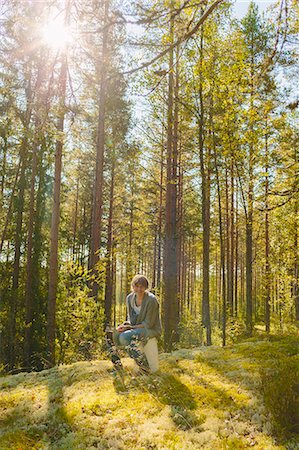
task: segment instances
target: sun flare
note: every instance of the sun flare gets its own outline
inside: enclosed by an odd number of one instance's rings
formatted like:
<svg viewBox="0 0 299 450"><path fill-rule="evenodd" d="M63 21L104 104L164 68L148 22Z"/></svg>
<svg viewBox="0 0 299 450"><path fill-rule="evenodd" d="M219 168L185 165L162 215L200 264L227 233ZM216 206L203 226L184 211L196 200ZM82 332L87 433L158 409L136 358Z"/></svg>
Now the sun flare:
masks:
<svg viewBox="0 0 299 450"><path fill-rule="evenodd" d="M42 31L43 41L46 42L44 43L54 49L61 49L71 42L71 34L69 29L62 23L55 21L44 24Z"/></svg>

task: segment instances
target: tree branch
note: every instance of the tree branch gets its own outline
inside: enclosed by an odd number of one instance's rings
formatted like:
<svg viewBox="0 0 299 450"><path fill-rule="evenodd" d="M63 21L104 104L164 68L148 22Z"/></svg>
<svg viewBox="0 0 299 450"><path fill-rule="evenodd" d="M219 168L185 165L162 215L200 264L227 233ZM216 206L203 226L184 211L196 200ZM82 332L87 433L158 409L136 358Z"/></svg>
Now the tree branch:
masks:
<svg viewBox="0 0 299 450"><path fill-rule="evenodd" d="M197 32L200 27L208 17L219 4L225 0L215 0L213 4L205 11L197 23L189 32L177 39L177 41L173 44L150 60L133 69L121 73L124 74L131 74L143 69L153 64L154 63L183 42L189 39Z"/></svg>

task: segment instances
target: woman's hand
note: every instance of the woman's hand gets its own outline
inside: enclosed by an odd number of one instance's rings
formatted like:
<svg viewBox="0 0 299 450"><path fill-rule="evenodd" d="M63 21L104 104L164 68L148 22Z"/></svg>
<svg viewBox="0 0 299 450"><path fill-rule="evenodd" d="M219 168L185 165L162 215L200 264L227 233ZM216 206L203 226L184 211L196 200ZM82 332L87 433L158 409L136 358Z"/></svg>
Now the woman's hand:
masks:
<svg viewBox="0 0 299 450"><path fill-rule="evenodd" d="M125 331L129 330L133 327L130 326L132 325L123 324L119 325L116 329L117 331L121 333Z"/></svg>

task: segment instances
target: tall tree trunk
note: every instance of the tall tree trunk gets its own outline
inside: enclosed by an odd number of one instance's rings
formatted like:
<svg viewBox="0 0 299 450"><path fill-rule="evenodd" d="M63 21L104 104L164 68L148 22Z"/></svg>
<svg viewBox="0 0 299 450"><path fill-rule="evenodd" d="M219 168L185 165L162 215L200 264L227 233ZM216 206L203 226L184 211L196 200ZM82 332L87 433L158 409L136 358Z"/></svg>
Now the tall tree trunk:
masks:
<svg viewBox="0 0 299 450"><path fill-rule="evenodd" d="M180 317L181 313L180 308L180 299L178 285L179 287L179 273L180 267L178 259L179 254L178 249L178 175L179 143L179 86L180 82L179 75L179 46L177 46L176 51L175 73L174 86L174 106L173 129L173 150L172 173L172 183L175 183L175 188L172 193L172 204L175 205L175 210L172 218L173 222L173 233L175 250L176 264L176 274L177 278L176 287L176 298L177 304L175 308L177 315L175 322L177 329L180 321ZM178 333L173 336L178 340L179 338Z"/></svg>
<svg viewBox="0 0 299 450"><path fill-rule="evenodd" d="M234 309L234 268L235 246L235 236L234 217L235 213L234 206L234 152L231 147L231 152L230 159L231 157L230 166L230 190L231 188L230 195L230 270L231 272L230 277L230 281L229 296L228 300L230 307L230 313L233 317Z"/></svg>
<svg viewBox="0 0 299 450"><path fill-rule="evenodd" d="M238 189L236 184L236 208L235 229L235 266L234 287L235 291L234 298L234 314L236 318L238 315L238 306L239 308L238 301L238 275L239 255L238 247L239 243L239 239L238 220Z"/></svg>
<svg viewBox="0 0 299 450"><path fill-rule="evenodd" d="M7 212L3 229L1 238L0 247L0 255L2 252L4 243L6 236L7 228L11 219L12 209L15 196L15 193L19 180L20 173L23 159L22 156L22 150L21 152L14 181L11 193L11 195Z"/></svg>
<svg viewBox="0 0 299 450"><path fill-rule="evenodd" d="M254 153L254 120L252 116L254 112L254 83L255 69L254 38L251 32L251 54L250 77L250 106L249 113L250 111L249 125L250 131L249 154L248 180L247 203L246 228L246 330L248 335L251 336L253 329L253 323L252 319L253 309L252 286L253 249L253 175Z"/></svg>
<svg viewBox="0 0 299 450"><path fill-rule="evenodd" d="M249 336L253 335L252 334L253 328L252 318L253 310L252 287L252 273L253 251L253 188L253 149L250 143L249 170L249 175L248 198L248 208L246 220L246 329Z"/></svg>
<svg viewBox="0 0 299 450"><path fill-rule="evenodd" d="M80 164L79 164L77 177L76 184L75 204L74 206L73 227L73 231L72 242L73 240L72 247L72 258L73 262L79 261L78 246L77 239L78 219L79 199L80 176Z"/></svg>
<svg viewBox="0 0 299 450"><path fill-rule="evenodd" d="M26 100L27 106L23 126L24 124L24 135L20 152L20 166L19 187L16 209L17 207L17 213L15 233L15 243L14 258L12 282L12 288L10 305L9 316L9 368L12 369L15 364L16 319L19 293L18 291L19 285L20 260L21 254L22 233L24 204L24 196L26 184L26 170L28 154L28 148L29 130L32 114L32 101L33 97L32 86L32 80L31 65L29 71L29 77L28 84L26 88ZM18 178L18 173L16 176L16 181Z"/></svg>
<svg viewBox="0 0 299 450"><path fill-rule="evenodd" d="M265 324L266 332L270 332L270 271L269 250L270 246L269 241L269 210L268 212L269 206L269 176L268 169L269 171L268 163L269 159L268 140L268 132L266 129L265 142L265 282L266 280L265 287ZM267 128L267 121L266 126Z"/></svg>
<svg viewBox="0 0 299 450"><path fill-rule="evenodd" d="M25 367L29 370L31 369L32 340L33 322L33 298L32 283L33 279L32 264L33 236L34 223L35 219L35 210L34 206L35 200L35 186L37 167L37 154L38 148L37 135L33 147L31 180L29 206L29 217L27 239L27 252L26 275L25 300L25 331L24 354Z"/></svg>
<svg viewBox="0 0 299 450"><path fill-rule="evenodd" d="M24 197L26 182L26 178L25 174L27 162L28 146L28 141L25 139L22 146L22 159L20 172L19 187L17 205L17 213L15 235L15 240L14 261L13 266L12 289L11 298L10 302L9 319L9 368L12 369L15 365L16 323L16 318L18 305L19 291L18 293L19 283L20 262L21 254L22 232L24 205ZM29 120L28 125L29 127Z"/></svg>
<svg viewBox="0 0 299 450"><path fill-rule="evenodd" d="M2 138L4 142L3 149L2 165L1 170L1 178L0 197L0 213L2 217L3 201L4 189L6 173L6 163L7 159L8 143L6 132L4 131L1 135Z"/></svg>
<svg viewBox="0 0 299 450"><path fill-rule="evenodd" d="M154 238L154 250L152 266L152 289L154 293L156 289L156 285L157 281L156 282L157 276L157 254L158 240L157 235L158 231L157 228L157 224L154 224L153 228Z"/></svg>
<svg viewBox="0 0 299 450"><path fill-rule="evenodd" d="M133 257L132 253L133 249L133 234L134 212L134 201L132 200L131 199L130 206L129 230L129 240L127 253L126 264L126 292L129 292L131 289L131 282L133 274ZM134 192L134 185L133 183L132 189L132 193L131 194L133 198Z"/></svg>
<svg viewBox="0 0 299 450"><path fill-rule="evenodd" d="M45 95L41 96L40 89L45 75L43 66L44 60L40 59L38 68L37 79L34 90L37 98L36 106L37 110L37 114L35 122L34 140L32 150L31 176L29 202L29 212L27 234L27 249L26 272L25 299L25 329L24 352L24 358L25 366L29 371L32 367L31 356L33 352L32 344L34 315L33 308L34 297L33 288L33 240L34 226L36 218L35 201L35 188L38 163L38 153L40 142L40 137L42 132L41 127L41 118L43 114L43 110L44 104L48 104L47 98Z"/></svg>
<svg viewBox="0 0 299 450"><path fill-rule="evenodd" d="M167 167L166 190L165 225L165 246L163 262L164 264L163 276L164 292L164 302L163 306L164 318L164 343L165 351L171 351L174 342L177 338L178 303L177 302L177 243L176 216L177 194L177 174L176 157L174 154L174 137L173 130L174 114L173 110L174 82L174 76L173 71L174 61L173 48L169 53L168 109L167 128ZM171 15L170 24L170 46L174 41L174 20Z"/></svg>
<svg viewBox="0 0 299 450"><path fill-rule="evenodd" d="M161 295L161 279L162 257L162 234L163 212L163 193L164 171L164 137L162 133L162 138L160 158L160 174L159 197L158 221L158 240L157 244L158 248L157 255L157 278L156 285ZM164 130L164 125L162 129Z"/></svg>
<svg viewBox="0 0 299 450"><path fill-rule="evenodd" d="M202 215L203 237L203 275L202 298L202 321L206 331L206 344L211 346L211 333L210 310L210 279L209 275L210 261L210 163L210 149L208 148L205 156L204 147L204 113L203 90L203 74L202 70L203 60L203 28L201 29L200 46L200 72L199 95L200 110L199 131L199 149L200 165L202 184L201 182L202 202Z"/></svg>
<svg viewBox="0 0 299 450"><path fill-rule="evenodd" d="M114 191L115 169L115 157L113 151L112 157L111 174L110 195L109 206L108 229L107 249L106 256L106 274L105 293L104 306L105 322L104 326L111 325L111 311L112 307L113 287L113 254L112 250L113 238L113 220L114 198Z"/></svg>
<svg viewBox="0 0 299 450"><path fill-rule="evenodd" d="M56 142L53 198L52 219L51 225L50 246L49 271L49 283L48 304L47 327L48 349L48 363L50 367L55 366L55 344L56 322L56 301L58 281L58 240L60 216L60 196L61 184L62 162L63 139L65 116L65 104L67 80L67 59L66 52L61 54L61 65L59 79L59 108L56 128L59 136ZM69 23L70 9L71 5L69 0L67 0L65 18L65 24Z"/></svg>
<svg viewBox="0 0 299 450"><path fill-rule="evenodd" d="M183 309L184 300L183 291L183 284L184 278L183 274L184 268L184 252L183 252L185 236L184 237L183 222L183 176L182 157L182 153L181 148L179 153L178 176L178 218L177 222L178 236L178 280L179 304L179 311L181 316Z"/></svg>
<svg viewBox="0 0 299 450"><path fill-rule="evenodd" d="M220 255L221 275L222 287L221 285L222 299L222 345L225 346L226 344L226 309L227 311L226 304L226 287L225 264L225 242L223 226L222 210L221 199L221 195L219 175L217 157L216 150L215 139L213 139L214 143L214 149L215 167L217 186L218 211L219 217L219 223L220 245Z"/></svg>
<svg viewBox="0 0 299 450"><path fill-rule="evenodd" d="M103 30L102 53L100 83L100 89L99 106L97 132L96 153L96 164L93 201L91 231L91 245L89 262L89 266L95 278L92 283L92 294L96 300L99 288L97 280L97 268L96 266L99 260L99 251L101 243L102 214L103 196L103 178L104 156L105 134L106 101L107 91L107 79L108 47L108 37L109 31L108 22L109 0L104 0L104 23Z"/></svg>
<svg viewBox="0 0 299 450"><path fill-rule="evenodd" d="M40 152L38 156L38 184L35 203L35 214L34 229L33 233L34 237L33 241L32 260L32 274L34 274L32 281L32 291L34 294L35 305L34 303L34 313L36 318L34 330L36 334L36 340L34 335L33 338L33 346L34 352L39 353L44 352L43 341L41 338L45 334L44 325L44 318L47 313L47 303L44 298L41 279L43 252L43 239L42 230L44 218L45 205L47 193L46 179L47 177L47 167L44 162L43 153L46 146L42 139L40 145ZM44 367L40 357L35 360L35 369L39 368L40 370Z"/></svg>
<svg viewBox="0 0 299 450"><path fill-rule="evenodd" d="M299 198L295 199L295 223L294 246L294 250L295 254L294 263L294 273L293 292L295 311L295 317L296 321L299 321L299 258L298 231L299 225L298 221L299 211L298 203L299 203L298 199Z"/></svg>
<svg viewBox="0 0 299 450"><path fill-rule="evenodd" d="M230 241L231 235L230 231L231 227L230 221L231 217L230 215L229 200L229 189L228 172L227 161L225 164L225 208L226 230L226 239L225 241L226 249L225 253L226 257L226 279L226 302L227 314L231 315L231 306L229 301L230 297L231 287L231 262Z"/></svg>

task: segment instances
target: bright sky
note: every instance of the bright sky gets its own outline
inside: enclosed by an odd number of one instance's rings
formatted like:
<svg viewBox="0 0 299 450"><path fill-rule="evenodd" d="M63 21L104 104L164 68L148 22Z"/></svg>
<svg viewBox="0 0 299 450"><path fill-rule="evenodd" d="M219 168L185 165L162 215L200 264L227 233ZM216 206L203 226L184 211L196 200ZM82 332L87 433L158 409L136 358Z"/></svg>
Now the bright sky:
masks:
<svg viewBox="0 0 299 450"><path fill-rule="evenodd" d="M233 8L235 16L239 19L243 17L247 12L248 7L251 1L252 0L236 0L236 3L235 3ZM254 2L258 5L260 13L261 12L266 11L269 6L273 5L278 2L275 0L254 0Z"/></svg>

